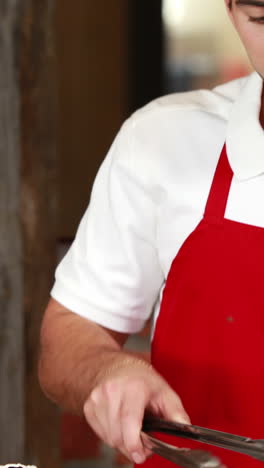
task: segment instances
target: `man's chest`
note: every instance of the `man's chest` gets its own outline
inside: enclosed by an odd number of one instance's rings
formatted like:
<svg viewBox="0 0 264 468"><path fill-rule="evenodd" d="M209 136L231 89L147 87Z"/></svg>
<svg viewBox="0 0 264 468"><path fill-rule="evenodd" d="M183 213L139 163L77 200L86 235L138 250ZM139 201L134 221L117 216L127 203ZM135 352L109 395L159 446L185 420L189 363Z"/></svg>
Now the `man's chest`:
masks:
<svg viewBox="0 0 264 468"><path fill-rule="evenodd" d="M202 219L212 182L215 168L218 158L209 165L204 165L203 170L198 166L188 173L178 174L169 178L163 200L159 207L157 219L157 244L159 259L165 278L166 278L173 260L180 248ZM264 175L259 176L246 180L240 181L233 176L226 207L225 217L238 222L258 226L264 228ZM178 177L182 182L177 183Z"/></svg>

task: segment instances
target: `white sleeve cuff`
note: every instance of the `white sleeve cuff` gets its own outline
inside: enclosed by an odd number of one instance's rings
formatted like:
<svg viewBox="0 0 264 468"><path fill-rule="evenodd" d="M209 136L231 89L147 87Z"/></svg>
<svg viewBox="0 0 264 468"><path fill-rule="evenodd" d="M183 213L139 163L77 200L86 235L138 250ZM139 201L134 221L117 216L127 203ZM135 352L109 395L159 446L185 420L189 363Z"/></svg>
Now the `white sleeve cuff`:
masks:
<svg viewBox="0 0 264 468"><path fill-rule="evenodd" d="M140 332L144 327L147 321L113 314L109 314L109 311L105 312L101 310L91 309L91 306L86 302L73 294L57 280L54 285L51 291L51 296L57 301L68 309L82 317L92 321L102 326L114 331L131 334Z"/></svg>

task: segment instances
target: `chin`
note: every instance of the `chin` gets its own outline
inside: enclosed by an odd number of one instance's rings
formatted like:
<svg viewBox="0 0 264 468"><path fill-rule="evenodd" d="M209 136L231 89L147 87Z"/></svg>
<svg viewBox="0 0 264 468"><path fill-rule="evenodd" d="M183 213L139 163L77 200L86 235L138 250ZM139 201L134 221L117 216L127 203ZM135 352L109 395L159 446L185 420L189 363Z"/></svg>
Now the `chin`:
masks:
<svg viewBox="0 0 264 468"><path fill-rule="evenodd" d="M252 66L253 68L264 81L264 67L263 63L261 66L258 66L251 61Z"/></svg>

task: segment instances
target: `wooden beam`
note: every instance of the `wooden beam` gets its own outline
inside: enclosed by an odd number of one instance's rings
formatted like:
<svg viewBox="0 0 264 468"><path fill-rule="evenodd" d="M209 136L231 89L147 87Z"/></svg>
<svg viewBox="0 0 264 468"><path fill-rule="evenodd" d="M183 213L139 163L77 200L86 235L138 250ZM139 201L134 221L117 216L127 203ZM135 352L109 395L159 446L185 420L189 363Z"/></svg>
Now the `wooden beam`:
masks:
<svg viewBox="0 0 264 468"><path fill-rule="evenodd" d="M40 468L57 468L59 464L59 420L57 410L44 396L39 387L37 375L37 367L40 325L44 308L47 302L53 278L56 256L56 241L55 232L56 206L55 183L56 170L55 137L56 101L55 84L55 63L53 49L53 16L54 0L24 0L19 26L19 65L21 107L21 215L23 235L24 299L25 337L25 452L26 462L36 464Z"/></svg>
<svg viewBox="0 0 264 468"><path fill-rule="evenodd" d="M55 220L56 216L55 187L56 158L55 153L55 104L53 39L51 33L53 29L53 8L55 0L6 0L0 3L0 210L0 417L1 436L0 441L0 463L21 463L36 464L41 468L58 468L60 459L59 446L59 422L58 411L43 395L38 385L37 370L39 331L43 311L48 299L53 277L56 255Z"/></svg>
<svg viewBox="0 0 264 468"><path fill-rule="evenodd" d="M22 291L21 238L21 234L19 222L19 169L20 161L19 138L19 99L15 61L15 34L19 1L0 2L0 143L0 322L0 425L1 429L0 446L0 455L1 463L5 463L20 460L24 452L24 413L23 409L24 395L23 375L24 371L23 326Z"/></svg>

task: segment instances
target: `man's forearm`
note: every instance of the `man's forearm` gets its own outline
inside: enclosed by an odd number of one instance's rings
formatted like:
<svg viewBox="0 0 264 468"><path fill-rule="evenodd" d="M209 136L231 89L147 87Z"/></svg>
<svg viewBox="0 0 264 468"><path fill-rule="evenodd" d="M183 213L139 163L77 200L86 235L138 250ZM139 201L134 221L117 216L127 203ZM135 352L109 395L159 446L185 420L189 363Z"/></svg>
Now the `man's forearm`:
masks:
<svg viewBox="0 0 264 468"><path fill-rule="evenodd" d="M41 352L39 364L39 376L41 385L47 396L65 409L81 414L84 403L95 385L99 375L103 374L111 366L121 365L123 359L132 358L132 354L122 350L122 344L126 341L127 335L107 331L101 327L69 311L55 301L51 301L44 318L41 333ZM139 352L134 355L139 357Z"/></svg>
<svg viewBox="0 0 264 468"><path fill-rule="evenodd" d="M110 331L88 321L69 311L53 301L46 311L41 334L42 350L40 364L40 379L44 390L55 402L67 409L83 415L87 422L98 437L111 447L116 448L132 461L136 463L143 463L150 453L144 447L140 436L143 419L146 409L163 418L180 421L186 424L191 422L181 402L180 398L159 373L146 361L147 355L142 353L130 353L122 350L122 346L128 336Z"/></svg>

